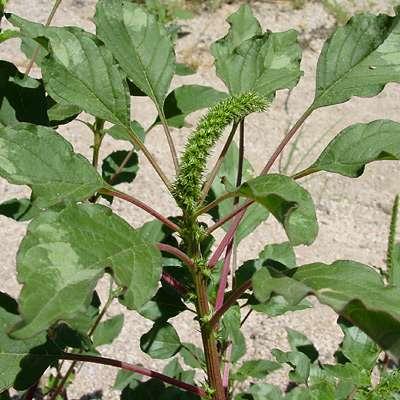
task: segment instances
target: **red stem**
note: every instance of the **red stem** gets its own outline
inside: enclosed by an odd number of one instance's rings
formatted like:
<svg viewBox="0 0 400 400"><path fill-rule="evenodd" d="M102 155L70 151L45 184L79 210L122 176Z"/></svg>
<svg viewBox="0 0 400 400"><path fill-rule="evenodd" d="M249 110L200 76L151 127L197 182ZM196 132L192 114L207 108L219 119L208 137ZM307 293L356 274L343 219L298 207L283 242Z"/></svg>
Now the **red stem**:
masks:
<svg viewBox="0 0 400 400"><path fill-rule="evenodd" d="M188 266L191 268L195 268L193 261L183 252L177 248L173 246L167 244L161 243L157 243L156 245L159 249L161 251L174 255Z"/></svg>
<svg viewBox="0 0 400 400"><path fill-rule="evenodd" d="M104 194L110 195L121 199L129 202L137 206L156 218L170 228L173 232L179 231L179 226L174 223L151 207L139 200L125 193L119 191L107 189L102 189L100 192Z"/></svg>
<svg viewBox="0 0 400 400"><path fill-rule="evenodd" d="M227 285L228 278L230 271L230 265L233 248L233 240L231 240L227 247L220 279L217 294L215 306L215 310L218 311L221 307L223 304L224 300L224 296Z"/></svg>
<svg viewBox="0 0 400 400"><path fill-rule="evenodd" d="M88 362L99 364L112 366L137 373L144 376L157 379L164 382L175 386L187 391L195 394L201 397L205 397L206 395L205 391L201 388L186 383L176 379L160 373L143 367L138 365L131 364L110 358L68 353L64 353L58 358L62 359L75 361Z"/></svg>
<svg viewBox="0 0 400 400"><path fill-rule="evenodd" d="M186 287L180 282L172 276L169 274L165 272L162 273L162 277L161 279L166 283L175 289L180 295L185 296L186 296L188 291Z"/></svg>
<svg viewBox="0 0 400 400"><path fill-rule="evenodd" d="M234 289L227 298L223 305L220 307L218 311L216 311L212 317L209 322L209 325L212 329L217 324L219 320L222 316L240 297L245 291L251 288L252 284L251 279L250 279L246 281L242 284L242 285Z"/></svg>
<svg viewBox="0 0 400 400"><path fill-rule="evenodd" d="M210 259L209 264L210 267L214 267L218 261L226 247L232 239L247 209L254 201L248 201L240 207L227 216L222 220L218 222L207 231L210 233L232 218L236 216L228 231ZM305 121L311 114L314 111L311 105L304 113L296 123L285 136L268 161L262 171L260 175L266 175L269 171L278 157L285 147Z"/></svg>

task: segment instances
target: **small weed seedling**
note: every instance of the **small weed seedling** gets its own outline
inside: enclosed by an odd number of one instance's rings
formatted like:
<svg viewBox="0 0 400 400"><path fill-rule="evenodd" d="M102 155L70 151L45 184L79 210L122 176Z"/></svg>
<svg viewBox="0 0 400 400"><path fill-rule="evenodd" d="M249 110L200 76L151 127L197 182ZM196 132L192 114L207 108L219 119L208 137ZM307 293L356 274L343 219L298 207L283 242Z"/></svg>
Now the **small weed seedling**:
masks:
<svg viewBox="0 0 400 400"><path fill-rule="evenodd" d="M301 185L303 177L327 171L351 178L359 177L369 162L400 159L400 124L386 119L356 124L342 130L311 165L289 176L270 172L272 167L306 120L316 109L345 102L354 97L377 96L390 81L400 83L400 16L360 14L335 31L322 48L317 67L315 97L276 149L260 149L260 156L271 154L258 176L245 158L246 117L253 113L261 113L273 103L276 91L295 87L301 76L301 51L295 30L275 33L263 29L246 4L229 17L230 32L211 46L218 77L225 83L226 92L199 85L185 85L169 90L173 75L190 73L185 65L177 64L172 42L160 20L136 3L122 0L98 0L95 17L96 35L75 27L53 27L31 22L12 14L3 14L13 28L0 32L1 40L20 37L23 52L40 67L41 80L20 72L12 63L0 60L0 176L12 184L29 186L31 198L11 199L0 204L0 213L16 220L30 222L17 254L17 278L22 287L18 300L0 292L0 391L5 399L12 386L31 400L39 388L48 400L67 399L66 389L82 362L102 364L120 369L115 385L125 399L288 399L398 399L400 380L395 368L400 354L400 246L396 242L398 197L394 205L385 271L350 260L297 265L293 247L313 244L319 230L312 197ZM287 330L290 351L272 350L273 359L240 360L246 355L246 339L240 329L252 311L272 317L313 306L306 297L311 296L336 311L344 338L335 355L337 363L324 365L312 343L300 332ZM113 343L124 323L122 314L105 320L106 311L114 301L153 322L152 328L140 338L140 349L154 359L170 360L161 373L147 367L101 356L101 345ZM137 175L140 152L149 162L181 212L169 217L133 195L120 190L120 183L131 183ZM267 243L260 256L233 269L235 248L267 218L275 218L287 234L286 243ZM84 112L84 121L93 133L93 154L90 162L77 152L56 130ZM175 170L174 176L167 174L146 143L146 134L156 126L163 127ZM154 219L135 229L110 209L116 197L150 214ZM170 319L184 312L191 312L203 346L182 342ZM171 128L182 128L189 113L208 108L192 132L181 155L176 151ZM159 115L148 128L131 118L131 100L147 95ZM266 382L266 376L285 365L290 367L286 392ZM126 143L129 148L111 153L101 163L100 150L105 135ZM208 157L226 129L231 129L214 166L207 170ZM100 298L95 288L105 274L111 279L108 298ZM225 233L218 242L213 235L218 229ZM372 370L379 383L372 384Z"/></svg>

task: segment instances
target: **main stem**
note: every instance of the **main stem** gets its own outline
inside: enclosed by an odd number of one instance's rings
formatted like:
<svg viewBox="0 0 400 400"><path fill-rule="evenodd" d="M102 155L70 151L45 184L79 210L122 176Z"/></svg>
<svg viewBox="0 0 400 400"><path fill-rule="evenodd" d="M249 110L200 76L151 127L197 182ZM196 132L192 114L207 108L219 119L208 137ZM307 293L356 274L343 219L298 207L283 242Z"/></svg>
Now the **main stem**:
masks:
<svg viewBox="0 0 400 400"><path fill-rule="evenodd" d="M210 308L207 291L207 278L204 273L204 268L206 268L206 263L202 261L202 257L200 249L199 227L195 216L189 213L184 213L183 218L185 222L185 227L182 231L188 233L183 236L183 241L186 252L192 259L194 263L194 267L192 270L192 274L197 297L196 306L197 315L199 320L208 379L208 384L212 392L212 400L225 400L225 393L222 380L219 355L217 347L217 343L214 329L211 329L208 323L210 315Z"/></svg>

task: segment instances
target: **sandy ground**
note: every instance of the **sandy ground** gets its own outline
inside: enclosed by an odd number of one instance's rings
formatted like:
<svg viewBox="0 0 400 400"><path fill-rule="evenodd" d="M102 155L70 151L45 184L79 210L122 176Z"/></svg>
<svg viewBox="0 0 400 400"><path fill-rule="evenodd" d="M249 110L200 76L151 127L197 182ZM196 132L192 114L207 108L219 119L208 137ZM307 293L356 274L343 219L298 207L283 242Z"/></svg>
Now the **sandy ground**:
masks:
<svg viewBox="0 0 400 400"><path fill-rule="evenodd" d="M315 261L331 262L338 259L353 259L367 264L382 267L384 263L391 204L395 195L399 190L399 164L391 162L381 162L367 167L365 174L356 181L327 173L306 181L305 185L316 201L320 231L317 241L311 247L297 247L298 264ZM308 2L303 10L292 10L283 2L262 1L254 4L254 10L264 28L279 31L295 28L299 31L304 50L302 65L305 75L290 96L287 113L284 106L288 93L279 93L269 112L248 118L246 154L257 171L261 169L289 125L299 117L313 99L315 68L318 54L335 21L318 2ZM248 358L268 358L273 347L287 348L285 326L305 332L315 344L325 361L329 361L340 339L340 333L335 324L335 314L325 307L316 305L313 309L272 319L254 313L244 327L247 338ZM295 166L311 145L313 149L302 165L314 160L326 143L343 128L353 123L370 121L379 118L387 118L399 121L400 91L395 85L388 85L380 95L372 99L355 99L345 104L317 111L305 124L303 136L291 167ZM185 28L190 34L178 42L178 59L199 66L197 75L174 80L174 86L183 83L196 83L212 85L223 90L223 85L217 78L207 49L212 41L224 35L227 29L226 18L238 5L227 5L213 13L205 13L185 23ZM123 331L112 347L104 347L103 354L154 368L164 363L153 361L139 350L139 337L150 328L150 323L132 312L125 313L126 321ZM15 254L27 226L0 216L1 289L17 297L20 288L15 279ZM150 203L167 215L176 212L173 203L150 168L143 158L140 171L133 185L123 188ZM103 390L103 399L113 399L119 395L111 387L116 371L106 367L85 365L71 388L71 398L78 398L85 394ZM92 19L95 0L65 0L53 23L57 25L78 25L93 31ZM265 244L283 241L285 238L281 228L271 220L259 227L251 238L244 241L239 251L239 261L255 257ZM9 10L36 21L44 22L52 3L48 0L10 0ZM91 133L79 123L73 123L59 130L72 142L77 152L90 156ZM171 176L172 167L161 130L156 129L147 137L147 144ZM2 59L11 60L23 70L27 62L16 41L3 44L0 49ZM139 226L148 219L147 215L116 200L114 210L135 226ZM183 341L192 338L200 339L191 319L188 315L173 322ZM134 99L133 116L146 124L152 121L155 111L148 102ZM28 191L0 180L0 201L26 194ZM103 157L118 148L124 148L124 144L107 139L102 150ZM190 129L172 131L180 151ZM391 1L376 1L372 11L388 11ZM269 380L283 386L283 375L274 375ZM118 304L110 310L110 315L124 311ZM367 7L370 2L356 1L356 8ZM194 124L200 114L195 114L188 119ZM315 146L314 142L322 136L322 140Z"/></svg>

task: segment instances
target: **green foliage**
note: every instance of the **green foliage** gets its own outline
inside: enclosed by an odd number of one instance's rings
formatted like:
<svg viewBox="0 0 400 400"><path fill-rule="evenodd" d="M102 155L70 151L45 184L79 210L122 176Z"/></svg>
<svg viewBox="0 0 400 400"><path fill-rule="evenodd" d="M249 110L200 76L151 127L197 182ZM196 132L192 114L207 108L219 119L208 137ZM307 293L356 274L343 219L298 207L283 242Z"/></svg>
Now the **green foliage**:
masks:
<svg viewBox="0 0 400 400"><path fill-rule="evenodd" d="M0 61L0 176L12 184L29 186L32 198L2 199L0 214L18 221L31 221L17 253L17 278L22 288L17 301L0 292L0 385L1 399L9 400L8 388L33 391L49 367L46 397L61 393L73 380L76 362L93 362L121 368L114 386L123 399L298 400L398 399L400 377L392 368L400 360L400 293L399 282L400 248L397 238L398 197L394 202L388 245L387 272L347 259L327 265L320 262L298 266L294 246L312 244L317 237L318 225L312 198L299 179L317 172L334 172L350 178L360 177L369 162L400 159L400 130L398 122L383 120L355 124L339 132L311 166L291 177L269 172L275 161L310 114L318 108L343 103L353 97L377 96L388 82L399 82L399 16L360 14L335 31L325 44L318 61L315 99L276 149L257 149L260 155L272 154L259 176L245 157L248 114L265 111L280 89L292 89L300 79L301 52L296 31L266 32L246 4L228 18L229 32L211 46L217 73L230 93L195 84L170 87L174 76L194 73L185 65L176 63L174 42L179 32L167 22L187 16L159 1L146 1L144 7L127 0L98 0L95 18L96 35L75 27L48 27L7 13L14 30L0 32L0 42L19 36L24 54L35 57L43 79L32 78L7 61ZM272 317L312 307L309 296L336 311L343 336L332 364L326 364L315 345L303 333L287 328L288 351L273 348L271 358L246 359L246 337L242 327L253 311ZM116 312L105 318L115 301L154 324L140 339L140 349L153 359L168 360L162 373L137 365L101 356L102 346L114 342L124 326L124 316ZM156 171L180 209L172 218L140 200L144 190L138 172L143 155ZM256 259L246 260L236 269L237 249L256 228L260 228L271 213L289 237L285 243L267 243ZM74 152L71 144L57 132L58 127L78 119L94 133L91 161ZM176 175L171 176L161 168L160 151L155 158L146 141L147 133L162 124L176 165ZM110 209L116 196L154 217L136 230ZM188 126L188 115L209 108L188 137L179 164L174 153L175 130ZM185 313L190 314L198 325L183 343L173 323ZM148 127L141 113L138 97L150 98L158 114ZM288 371L286 393L268 383L269 375L277 370ZM214 167L208 168L209 156L231 124L231 132ZM96 287L106 273L111 281L107 300L99 298ZM131 145L104 156L102 139ZM114 187L124 183L124 189L135 180L135 197ZM74 361L67 374L61 360ZM103 197L109 200L108 206L94 204ZM219 226L227 232L222 240L216 230ZM239 145L232 141L238 130Z"/></svg>

